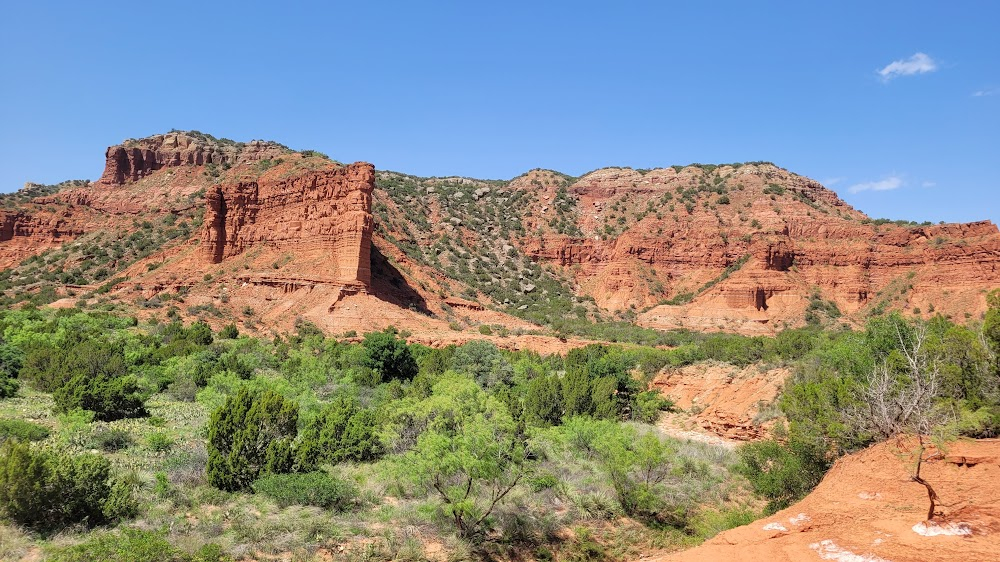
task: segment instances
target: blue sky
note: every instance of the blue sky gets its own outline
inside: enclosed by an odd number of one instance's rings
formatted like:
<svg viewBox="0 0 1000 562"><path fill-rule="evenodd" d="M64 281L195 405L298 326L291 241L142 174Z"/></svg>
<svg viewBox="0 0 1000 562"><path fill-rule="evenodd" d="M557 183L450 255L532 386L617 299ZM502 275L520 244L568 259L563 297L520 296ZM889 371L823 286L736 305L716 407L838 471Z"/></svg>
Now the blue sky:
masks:
<svg viewBox="0 0 1000 562"><path fill-rule="evenodd" d="M299 149L316 148L342 161L367 160L382 168L417 174L510 178L537 166L576 175L604 166L656 167L675 164L767 160L825 183L853 205L875 217L939 221L1000 220L1000 32L1000 3L988 2L313 2L210 2L132 3L35 1L7 3L0 26L0 189L12 192L28 180L45 183L100 176L105 146L178 127L241 140L269 138Z"/></svg>

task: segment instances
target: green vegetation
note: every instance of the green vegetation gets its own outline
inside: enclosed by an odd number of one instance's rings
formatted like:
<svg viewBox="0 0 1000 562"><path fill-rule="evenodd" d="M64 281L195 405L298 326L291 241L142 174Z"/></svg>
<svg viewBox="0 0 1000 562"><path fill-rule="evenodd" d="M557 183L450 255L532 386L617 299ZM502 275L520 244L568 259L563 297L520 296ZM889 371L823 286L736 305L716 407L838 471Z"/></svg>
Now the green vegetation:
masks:
<svg viewBox="0 0 1000 562"><path fill-rule="evenodd" d="M347 461L365 462L375 460L382 455L384 448L377 434L380 425L378 417L374 411L362 408L357 398L350 395L338 395L315 416L304 429L296 446L295 455L297 468L308 470L323 464L334 464Z"/></svg>
<svg viewBox="0 0 1000 562"><path fill-rule="evenodd" d="M16 419L0 419L0 442L12 439L23 441L40 441L49 437L50 431L45 427L37 424Z"/></svg>
<svg viewBox="0 0 1000 562"><path fill-rule="evenodd" d="M58 532L60 544L43 547L52 559L193 560L265 557L284 553L310 560L321 547L339 559L420 559L422 541L440 541L455 558L479 558L517 552L557 559L629 559L654 546L683 547L787 505L809 491L836 457L910 428L924 427L943 435L989 436L1000 430L996 353L1000 350L1000 296L993 294L983 325L957 326L939 316L923 323L894 316L872 318L864 331L825 331L819 326L784 331L774 338L683 332L630 332L611 326L606 333L662 345L589 345L560 356L506 351L485 340L437 349L407 344L395 330L364 334L363 343L337 342L307 323L272 340L218 336L206 324L152 323L73 310L0 312L0 364L21 387L0 402L0 512L15 546ZM749 444L736 452L667 438L654 425L662 411L674 408L649 387L657 372L701 361L788 366L794 372L775 408L783 414L777 440ZM131 381L129 396L141 397L146 417L100 416L107 409L82 400L90 409L69 408L61 395L84 395L111 380ZM867 407L874 402L891 410L920 376L934 372L938 391L918 415L887 424ZM887 379L892 393L873 393ZM36 482L60 494L38 493Z"/></svg>
<svg viewBox="0 0 1000 562"><path fill-rule="evenodd" d="M542 171L550 185L558 186L552 200L541 203L535 190L511 189L508 182L472 180L461 178L421 178L390 172L378 173L376 183L378 191L373 208L377 232L418 263L443 271L458 287L448 284L440 289L473 300L484 294L508 313L542 325L553 326L564 322L573 323L593 316L597 309L591 300L577 298L565 273L541 266L520 250L520 244L508 245L497 241L544 235L548 232L578 237L575 199L566 189L573 179L557 173ZM529 217L508 211L512 208L527 208L533 205L550 207L550 212L541 219L537 231L528 232L525 223ZM436 230L425 217L433 215L435 209L451 229ZM430 244L418 244L417 239L430 234ZM457 321L452 311L446 320ZM533 188L543 185L536 179ZM469 235L458 235L458 228Z"/></svg>
<svg viewBox="0 0 1000 562"><path fill-rule="evenodd" d="M207 474L209 483L224 490L233 491L249 489L255 480L263 474L278 474L288 472L292 469L292 442L295 436L298 417L298 408L296 404L271 391L261 391L243 388L234 396L230 396L224 405L213 413L208 425L208 449Z"/></svg>
<svg viewBox="0 0 1000 562"><path fill-rule="evenodd" d="M381 379L386 381L394 379L405 380L412 379L417 373L418 367L412 353L404 340L398 338L395 329L387 329L386 331L366 334L362 345L365 350L365 365L378 374Z"/></svg>
<svg viewBox="0 0 1000 562"><path fill-rule="evenodd" d="M325 472L314 472L287 474L270 474L253 482L253 493L262 494L273 499L282 507L295 505L314 506L337 511L345 511L351 509L357 500L358 492L352 484Z"/></svg>
<svg viewBox="0 0 1000 562"><path fill-rule="evenodd" d="M18 524L37 531L50 532L72 525L81 524L93 526L114 519L124 511L131 511L130 498L121 496L130 492L126 489L110 481L110 463L102 456L90 454L72 455L57 450L45 448L37 449L15 440L7 440L0 448L0 514Z"/></svg>
<svg viewBox="0 0 1000 562"><path fill-rule="evenodd" d="M395 330L365 334L362 344L341 344L302 322L295 333L267 341L248 337L218 337L205 324L145 323L104 314L26 309L0 312L0 326L12 379L23 384L15 395L0 401L4 448L0 454L11 495L0 516L27 529L66 536L45 554L56 559L198 560L202 550L236 558L290 551L307 560L319 545L329 549L381 528L417 525L427 540L443 540L454 552L498 552L506 548L549 551L565 558L597 545L616 556L630 556L653 544L689 544L715 532L755 509L732 494L709 492L724 484L734 490L747 484L728 468L736 458L669 440L648 424L671 405L648 390L648 381L662 366L697 361L703 341L693 334L671 336L687 342L682 350L594 345L561 357L504 351L485 341L436 349L407 344ZM80 496L72 509L53 514L51 496L32 493L30 503L22 500L27 480L52 483L64 492L58 497ZM407 555L417 538L375 534L373 548L387 558ZM771 349L745 338L704 346L711 356L737 356L744 345ZM610 535L601 523L627 516L641 520L632 537ZM563 542L554 530L582 526L588 541ZM146 417L108 415L101 397L118 409L144 408ZM112 381L127 382L128 391L114 399L105 388ZM359 551L347 548L343 559L357 559ZM184 525L185 513L201 523ZM571 506L557 516L556 505Z"/></svg>
<svg viewBox="0 0 1000 562"><path fill-rule="evenodd" d="M90 186L90 180L68 180L52 185L46 185L27 182L20 190L10 193L4 193L0 194L0 205L19 205L28 203L33 199L37 197L44 197L53 195L63 190Z"/></svg>
<svg viewBox="0 0 1000 562"><path fill-rule="evenodd" d="M176 201L183 209L166 213L148 213L134 219L131 228L118 227L86 234L58 248L49 249L25 259L15 267L0 271L0 306L8 307L20 303L40 306L54 301L63 296L91 296L106 293L122 280L114 275L138 261L166 248L187 240L202 224L204 209L191 204L190 198ZM150 308L159 306L158 302L139 303ZM66 292L62 296L57 289Z"/></svg>
<svg viewBox="0 0 1000 562"><path fill-rule="evenodd" d="M49 559L55 562L90 562L98 560L108 562L218 562L222 559L216 545L207 545L192 557L170 544L164 536L158 533L129 528L125 528L118 532L97 534L79 545L55 549Z"/></svg>
<svg viewBox="0 0 1000 562"><path fill-rule="evenodd" d="M778 404L789 422L783 439L747 445L741 450L742 470L757 492L769 500L769 509L780 509L809 491L836 457L898 435L922 435L945 441L960 436L976 438L994 436L1000 429L1000 395L995 391L1000 370L996 356L1000 346L1000 333L996 329L1000 315L1000 291L990 294L990 308L982 325L958 326L937 315L929 321L905 319L897 313L872 318L863 332L820 333L788 382ZM912 476L920 483L919 461ZM922 456L922 439L917 458Z"/></svg>
<svg viewBox="0 0 1000 562"><path fill-rule="evenodd" d="M672 305L679 305L688 303L698 296L707 291L719 283L726 280L729 276L738 271L747 263L751 256L750 254L746 254L725 268L719 276L707 282L693 292L683 292L676 295L670 299L662 302L661 304Z"/></svg>

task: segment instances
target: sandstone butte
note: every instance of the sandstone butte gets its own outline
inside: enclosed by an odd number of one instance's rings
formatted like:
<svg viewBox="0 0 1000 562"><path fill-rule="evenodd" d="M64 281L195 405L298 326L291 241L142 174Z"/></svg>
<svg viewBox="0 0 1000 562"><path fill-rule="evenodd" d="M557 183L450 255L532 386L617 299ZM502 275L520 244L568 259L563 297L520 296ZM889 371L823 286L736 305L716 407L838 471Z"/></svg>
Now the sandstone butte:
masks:
<svg viewBox="0 0 1000 562"><path fill-rule="evenodd" d="M961 224L897 224L870 220L820 184L768 163L650 169L604 168L577 178L537 169L505 183L461 178L419 178L376 170L368 163L340 164L310 152L298 153L274 142L235 143L194 132L173 132L108 147L104 172L99 181L0 209L0 268L14 267L25 258L104 231L127 235L137 221L190 210L204 213L199 232L115 273L110 297L124 303L182 289L188 305L211 305L231 312L252 306L263 330L283 331L302 317L330 332L361 331L393 325L413 331L415 339L438 345L479 336L478 331L448 329L456 318L466 328L487 324L528 331L539 327L516 316L537 305L536 276L555 279L593 312L613 313L644 326L772 334L785 327L802 325L807 315L832 311L837 321L857 325L873 312L893 309L924 318L940 312L959 322L979 316L985 309L985 292L1000 285L1000 231L989 221ZM493 338L504 347L538 345L555 351L581 342L500 338Z"/></svg>

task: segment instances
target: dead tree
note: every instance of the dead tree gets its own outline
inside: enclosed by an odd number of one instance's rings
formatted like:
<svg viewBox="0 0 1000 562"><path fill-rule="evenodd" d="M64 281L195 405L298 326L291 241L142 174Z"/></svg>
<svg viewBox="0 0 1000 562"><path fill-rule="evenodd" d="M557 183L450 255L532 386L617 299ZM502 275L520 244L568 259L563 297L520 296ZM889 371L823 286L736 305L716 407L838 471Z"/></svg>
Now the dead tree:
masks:
<svg viewBox="0 0 1000 562"><path fill-rule="evenodd" d="M918 442L915 464L910 476L912 481L922 485L926 488L930 505L927 520L933 520L936 507L941 501L932 486L920 475L926 449L925 438L936 430L945 420L944 415L935 405L940 388L940 368L938 358L926 350L927 326L918 322L911 338L905 337L898 324L895 326L900 352L904 360L902 369L891 367L887 360L876 366L866 379L861 390L860 405L846 413L845 421L859 431L873 435L883 440L915 434Z"/></svg>

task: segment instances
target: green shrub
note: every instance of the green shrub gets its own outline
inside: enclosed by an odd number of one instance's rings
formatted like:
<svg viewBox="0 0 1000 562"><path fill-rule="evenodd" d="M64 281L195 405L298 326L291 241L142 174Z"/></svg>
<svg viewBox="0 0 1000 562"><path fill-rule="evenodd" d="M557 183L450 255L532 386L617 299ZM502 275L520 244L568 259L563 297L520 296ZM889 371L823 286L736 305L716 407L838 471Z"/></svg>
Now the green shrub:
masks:
<svg viewBox="0 0 1000 562"><path fill-rule="evenodd" d="M193 557L191 562L232 562L233 559L229 556L225 555L221 546L216 543L206 543L200 547Z"/></svg>
<svg viewBox="0 0 1000 562"><path fill-rule="evenodd" d="M92 526L101 524L122 512L116 504L126 503L121 495L128 491L117 485L119 496L112 499L112 484L110 480L110 462L103 457L91 454L74 455L47 448L34 448L27 444L8 439L0 448L0 512L8 519L27 528L44 532L56 530L70 525L81 524Z"/></svg>
<svg viewBox="0 0 1000 562"><path fill-rule="evenodd" d="M540 375L530 381L527 386L527 390L524 397L524 417L527 423L538 426L554 425L559 423L562 416L562 396L560 382L558 376L554 375Z"/></svg>
<svg viewBox="0 0 1000 562"><path fill-rule="evenodd" d="M671 411L675 408L673 401L656 391L648 391L637 394L632 409L632 418L645 423L655 423L659 417L660 411Z"/></svg>
<svg viewBox="0 0 1000 562"><path fill-rule="evenodd" d="M24 355L19 348L8 344L0 344L0 378L12 378L17 376L24 362Z"/></svg>
<svg viewBox="0 0 1000 562"><path fill-rule="evenodd" d="M346 511L353 507L358 496L358 491L352 484L325 472L310 472L306 473L280 474L266 475L253 483L253 492L271 497L282 507L293 505L310 505L338 511Z"/></svg>
<svg viewBox="0 0 1000 562"><path fill-rule="evenodd" d="M115 378L125 375L127 371L123 345L94 340L86 340L64 349L47 343L33 343L28 346L19 376L37 389L46 392L54 392L75 377L80 376L87 379L100 377Z"/></svg>
<svg viewBox="0 0 1000 562"><path fill-rule="evenodd" d="M565 416L584 415L588 415L592 410L592 393L590 377L583 369L576 369L570 370L568 367L566 374L562 380L562 400Z"/></svg>
<svg viewBox="0 0 1000 562"><path fill-rule="evenodd" d="M188 562L193 559L172 546L161 534L132 528L124 528L119 531L92 535L83 543L73 546L61 548L53 551L48 559L53 562L90 562L94 561L111 562Z"/></svg>
<svg viewBox="0 0 1000 562"><path fill-rule="evenodd" d="M194 376L188 373L184 373L169 383L165 392L178 401L183 402L194 402L198 391L198 384ZM207 383L207 379L204 381Z"/></svg>
<svg viewBox="0 0 1000 562"><path fill-rule="evenodd" d="M718 511L714 510L703 510L693 519L692 526L695 535L704 539L708 539L726 530L749 524L758 519L759 514L750 509L744 508L732 508Z"/></svg>
<svg viewBox="0 0 1000 562"><path fill-rule="evenodd" d="M457 371L471 374L481 386L488 389L500 383L509 383L513 377L513 369L500 350L491 342L483 340L474 340L456 348L452 358L452 366Z"/></svg>
<svg viewBox="0 0 1000 562"><path fill-rule="evenodd" d="M617 382L615 378L611 377L599 377L592 382L591 389L592 415L597 418L611 420L618 419L622 408L619 402L617 394Z"/></svg>
<svg viewBox="0 0 1000 562"><path fill-rule="evenodd" d="M262 391L243 388L235 395L228 397L224 405L212 413L208 427L208 457L206 471L209 483L214 486L227 491L247 490L261 474L290 472L292 465L292 444L297 434L298 408L297 404L272 391Z"/></svg>
<svg viewBox="0 0 1000 562"><path fill-rule="evenodd" d="M4 344L0 344L0 399L14 396L19 388L19 383L15 378L18 374L23 364L24 356L22 352L15 346Z"/></svg>
<svg viewBox="0 0 1000 562"><path fill-rule="evenodd" d="M231 323L223 327L219 334L219 339L234 339L238 337L239 333L238 329L236 325Z"/></svg>
<svg viewBox="0 0 1000 562"><path fill-rule="evenodd" d="M530 471L532 461L527 458L523 437L518 430L518 425L496 397L488 394L467 375L449 374L433 386L432 395L414 405L408 415L423 419L410 426L423 425L426 429L420 433L413 447L404 455L396 455L394 459L395 471L401 481L409 481L417 490L430 490L439 501L441 510L452 520L458 532L466 538L479 535L495 509Z"/></svg>
<svg viewBox="0 0 1000 562"><path fill-rule="evenodd" d="M779 333L770 343L770 351L779 358L786 360L795 360L804 356L808 353L815 347L819 333L816 329L787 329Z"/></svg>
<svg viewBox="0 0 1000 562"><path fill-rule="evenodd" d="M131 436L127 431L117 428L111 429L102 429L94 433L90 441L91 448L98 448L106 452L115 452L127 448L133 444L133 440Z"/></svg>
<svg viewBox="0 0 1000 562"><path fill-rule="evenodd" d="M373 411L361 408L355 397L341 395L334 398L303 430L295 452L297 467L308 470L324 463L337 463L350 460L362 462L374 460L383 454L384 448L377 434L380 425Z"/></svg>
<svg viewBox="0 0 1000 562"><path fill-rule="evenodd" d="M0 399L15 396L19 388L19 384L16 379L9 377L0 375Z"/></svg>
<svg viewBox="0 0 1000 562"><path fill-rule="evenodd" d="M558 477L551 473L551 472L539 472L528 479L528 484L532 491L536 493L546 489L552 488L558 485L559 483Z"/></svg>
<svg viewBox="0 0 1000 562"><path fill-rule="evenodd" d="M393 379L410 380L417 374L418 368L415 358L404 340L397 338L397 331L391 327L381 332L371 332L364 335L363 345L365 349L365 365L380 374L385 381Z"/></svg>
<svg viewBox="0 0 1000 562"><path fill-rule="evenodd" d="M102 509L107 520L112 522L135 518L139 512L139 506L136 495L143 483L137 473L133 472L123 477L112 479L109 497L103 502Z"/></svg>
<svg viewBox="0 0 1000 562"><path fill-rule="evenodd" d="M787 445L773 440L746 443L738 449L740 463L736 469L749 479L754 492L768 500L767 511L772 513L786 507L806 495L819 482L829 465L822 450L802 442L793 441Z"/></svg>
<svg viewBox="0 0 1000 562"><path fill-rule="evenodd" d="M213 336L210 326L203 322L195 322L188 329L187 339L194 343L194 344L203 346L210 345L213 341Z"/></svg>
<svg viewBox="0 0 1000 562"><path fill-rule="evenodd" d="M142 417L148 415L137 379L132 376L113 376L101 375L90 377L84 374L79 374L57 389L53 395L56 413L63 413L78 409L93 411L96 420L111 421L119 419Z"/></svg>
<svg viewBox="0 0 1000 562"><path fill-rule="evenodd" d="M568 542L560 559L564 558L569 562L603 562L611 559L605 547L594 539L590 530L582 527L575 529L572 540Z"/></svg>
<svg viewBox="0 0 1000 562"><path fill-rule="evenodd" d="M21 420L13 419L0 419L0 441L5 441L8 439L15 439L23 441L40 441L45 439L50 435L50 431L46 427Z"/></svg>
<svg viewBox="0 0 1000 562"><path fill-rule="evenodd" d="M154 432L147 437L147 444L152 451L159 452L164 452L169 450L173 446L174 442L170 436L162 432Z"/></svg>

